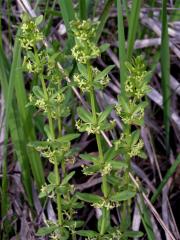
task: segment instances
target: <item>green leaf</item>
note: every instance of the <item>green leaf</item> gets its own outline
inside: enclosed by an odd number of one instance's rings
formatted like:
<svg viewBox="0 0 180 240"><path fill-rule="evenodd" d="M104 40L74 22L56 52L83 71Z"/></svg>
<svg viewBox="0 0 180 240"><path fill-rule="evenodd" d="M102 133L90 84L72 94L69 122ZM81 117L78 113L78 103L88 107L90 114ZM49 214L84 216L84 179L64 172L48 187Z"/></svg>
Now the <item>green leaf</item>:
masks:
<svg viewBox="0 0 180 240"><path fill-rule="evenodd" d="M76 133L74 134L68 134L59 138L58 139L59 142L64 143L71 141L79 137L81 135Z"/></svg>
<svg viewBox="0 0 180 240"><path fill-rule="evenodd" d="M84 169L83 170L84 174L87 175L85 174L89 175L92 175L93 174L101 171L101 166L99 164L98 162L98 164L91 166L87 167Z"/></svg>
<svg viewBox="0 0 180 240"><path fill-rule="evenodd" d="M110 200L119 202L122 201L126 201L132 198L136 195L136 192L134 192L127 190L123 190L125 191L119 192L110 197Z"/></svg>
<svg viewBox="0 0 180 240"><path fill-rule="evenodd" d="M34 94L37 98L44 98L44 95L40 87L38 86L33 86L32 90Z"/></svg>
<svg viewBox="0 0 180 240"><path fill-rule="evenodd" d="M139 231L126 231L123 235L126 237L134 238L137 237L142 237L144 235L143 232Z"/></svg>
<svg viewBox="0 0 180 240"><path fill-rule="evenodd" d="M106 151L106 152L104 156L105 161L110 161L115 158L118 154L118 151L114 149L116 148L112 147L110 148Z"/></svg>
<svg viewBox="0 0 180 240"><path fill-rule="evenodd" d="M79 221L68 220L64 222L64 225L66 225L72 228L73 226L76 230L76 228L79 228L83 226L84 225L84 221L79 220Z"/></svg>
<svg viewBox="0 0 180 240"><path fill-rule="evenodd" d="M79 155L81 159L82 158L84 160L92 162L97 162L98 161L98 157L93 156L89 154L81 154Z"/></svg>
<svg viewBox="0 0 180 240"><path fill-rule="evenodd" d="M35 20L36 25L39 25L43 20L43 15L39 15L41 16L38 16Z"/></svg>
<svg viewBox="0 0 180 240"><path fill-rule="evenodd" d="M50 172L48 176L48 179L49 183L54 184L56 183L56 177L54 173L55 172Z"/></svg>
<svg viewBox="0 0 180 240"><path fill-rule="evenodd" d="M98 121L100 123L104 121L108 116L111 112L113 108L112 104L111 106L109 106L104 110L106 111L104 111L99 114Z"/></svg>
<svg viewBox="0 0 180 240"><path fill-rule="evenodd" d="M130 110L129 105L127 101L127 99L126 99L122 96L120 96L119 99L119 103L121 104L124 111L129 113Z"/></svg>
<svg viewBox="0 0 180 240"><path fill-rule="evenodd" d="M88 75L87 68L86 69L85 65L79 63L77 64L78 68L78 69L82 76L86 79L88 79Z"/></svg>
<svg viewBox="0 0 180 240"><path fill-rule="evenodd" d="M36 234L36 236L45 236L55 231L58 227L59 226L51 226L49 227L44 227L40 228Z"/></svg>
<svg viewBox="0 0 180 240"><path fill-rule="evenodd" d="M75 172L75 171L72 172L68 174L68 175L64 177L61 183L61 185L64 185L68 183L70 179L74 176Z"/></svg>
<svg viewBox="0 0 180 240"><path fill-rule="evenodd" d="M93 123L93 117L91 113L86 111L83 107L78 107L77 110L77 112L80 118L85 122L90 123L88 122Z"/></svg>
<svg viewBox="0 0 180 240"><path fill-rule="evenodd" d="M101 53L106 52L104 51L108 51L107 50L110 46L110 44L106 43L104 44L102 44L99 48Z"/></svg>
<svg viewBox="0 0 180 240"><path fill-rule="evenodd" d="M111 160L110 163L113 169L114 170L118 170L124 168L128 168L128 167L127 163L123 162L119 160L120 161L115 161Z"/></svg>
<svg viewBox="0 0 180 240"><path fill-rule="evenodd" d="M97 74L94 80L95 81L97 81L104 78L114 67L116 65L111 65L107 67L104 69L104 70Z"/></svg>
<svg viewBox="0 0 180 240"><path fill-rule="evenodd" d="M91 238L96 237L99 235L97 232L90 230L80 230L75 232L77 233L75 234L79 234L78 235Z"/></svg>
<svg viewBox="0 0 180 240"><path fill-rule="evenodd" d="M77 198L83 201L85 201L91 203L101 203L103 199L101 199L103 198L99 196L94 194L87 193L83 193L77 192L76 194Z"/></svg>
<svg viewBox="0 0 180 240"><path fill-rule="evenodd" d="M138 141L140 136L140 131L138 130L134 131L133 131L131 135L131 146L135 145Z"/></svg>

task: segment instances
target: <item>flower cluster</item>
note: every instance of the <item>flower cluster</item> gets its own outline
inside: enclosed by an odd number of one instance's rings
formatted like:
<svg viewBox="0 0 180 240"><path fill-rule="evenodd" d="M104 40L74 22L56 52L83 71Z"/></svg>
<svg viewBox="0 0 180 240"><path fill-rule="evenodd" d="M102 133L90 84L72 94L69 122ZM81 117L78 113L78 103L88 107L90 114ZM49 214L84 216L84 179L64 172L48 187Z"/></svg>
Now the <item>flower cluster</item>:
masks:
<svg viewBox="0 0 180 240"><path fill-rule="evenodd" d="M107 200L109 201L106 200L104 200L100 203L94 203L90 205L93 206L95 208L99 208L100 209L105 208L109 210L114 209L112 208L119 207L120 206L118 202L114 202Z"/></svg>
<svg viewBox="0 0 180 240"><path fill-rule="evenodd" d="M115 124L116 124L115 120L110 120L110 122L105 121L101 123L96 123L84 122L80 119L79 118L76 122L76 127L78 130L78 131L82 132L86 132L89 134L87 135L92 134L100 134L101 131L107 131L114 128Z"/></svg>
<svg viewBox="0 0 180 240"><path fill-rule="evenodd" d="M86 92L90 92L91 88L93 87L95 89L101 89L101 90L107 86L110 80L110 79L108 75L109 74L101 75L101 71L96 68L92 68L92 80L90 83L89 81L87 72L82 72L82 70L79 66L81 72L79 74L75 74L73 78L74 82L75 85L79 88L80 88L83 93Z"/></svg>
<svg viewBox="0 0 180 240"><path fill-rule="evenodd" d="M80 20L76 20L70 22L71 29L75 37L76 43L76 44L72 50L72 54L76 60L80 63L85 64L90 60L95 58L99 56L100 55L100 51L98 47L96 45L93 40L95 33L96 28L95 27L90 20L84 20L81 22Z"/></svg>
<svg viewBox="0 0 180 240"><path fill-rule="evenodd" d="M136 130L130 134L126 134L122 133L120 139L114 142L115 148L116 150L121 149L121 152L126 152L129 156L131 158L135 156L141 156L142 154L142 149L144 145L142 140L140 138L139 140L140 134L138 130Z"/></svg>
<svg viewBox="0 0 180 240"><path fill-rule="evenodd" d="M30 20L29 21L25 21L21 26L21 34L19 38L19 39L21 43L22 48L25 48L27 50L31 50L38 42L42 41L44 37L43 36L42 32L40 32L37 26L38 24L37 25L36 21Z"/></svg>
<svg viewBox="0 0 180 240"><path fill-rule="evenodd" d="M125 98L121 95L118 100L118 104L116 105L115 109L118 115L121 117L124 124L131 125L142 125L143 123L144 114L144 110L147 105L146 101L141 99L150 91L150 87L148 85L148 76L149 72L145 71L145 66L143 62L143 58L141 56L137 56L132 63L126 63L126 66L129 72L129 75L125 83L125 88L126 98ZM128 102L127 100L128 97Z"/></svg>
<svg viewBox="0 0 180 240"><path fill-rule="evenodd" d="M91 85L88 81L83 75L79 74L75 74L73 78L75 84L80 88L82 92L89 92L91 88Z"/></svg>

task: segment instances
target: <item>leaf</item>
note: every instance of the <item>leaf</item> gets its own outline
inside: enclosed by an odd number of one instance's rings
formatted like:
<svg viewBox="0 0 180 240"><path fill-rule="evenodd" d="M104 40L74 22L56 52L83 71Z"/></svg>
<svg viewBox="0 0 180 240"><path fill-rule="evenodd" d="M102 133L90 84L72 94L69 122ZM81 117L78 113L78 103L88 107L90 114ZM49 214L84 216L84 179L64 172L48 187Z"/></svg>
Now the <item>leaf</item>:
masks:
<svg viewBox="0 0 180 240"><path fill-rule="evenodd" d="M123 168L127 168L128 167L127 163L120 161L110 161L111 167L112 165L113 170L118 170Z"/></svg>
<svg viewBox="0 0 180 240"><path fill-rule="evenodd" d="M107 67L104 69L104 70L97 74L94 80L95 81L97 81L104 78L114 67L116 65L111 65Z"/></svg>
<svg viewBox="0 0 180 240"><path fill-rule="evenodd" d="M92 175L93 174L101 171L101 166L98 164L95 165L87 167L84 169L83 168L83 173L86 175Z"/></svg>
<svg viewBox="0 0 180 240"><path fill-rule="evenodd" d="M112 148L109 148L106 152L104 156L105 161L110 161L116 157L118 153L117 150L116 151L114 147L110 147Z"/></svg>
<svg viewBox="0 0 180 240"><path fill-rule="evenodd" d="M120 202L120 201L124 201L128 200L132 198L136 195L136 192L133 192L128 190L124 190L124 191L116 193L116 194L110 197L110 200Z"/></svg>
<svg viewBox="0 0 180 240"><path fill-rule="evenodd" d="M124 233L124 236L127 237L133 238L138 237L142 237L144 235L143 232L139 231L128 231Z"/></svg>
<svg viewBox="0 0 180 240"><path fill-rule="evenodd" d="M91 238L99 236L98 235L98 233L94 231L90 230L80 230L75 232L77 233L75 234L79 234L78 235Z"/></svg>
<svg viewBox="0 0 180 240"><path fill-rule="evenodd" d="M92 162L97 162L98 161L98 157L93 156L89 154L81 154L79 155L81 159L82 158L84 160Z"/></svg>
<svg viewBox="0 0 180 240"><path fill-rule="evenodd" d="M71 141L79 137L81 135L76 133L74 134L68 134L59 138L58 139L59 142L64 143Z"/></svg>
<svg viewBox="0 0 180 240"><path fill-rule="evenodd" d="M140 135L140 131L138 130L134 131L133 131L131 135L131 144L129 145L133 146L138 142Z"/></svg>
<svg viewBox="0 0 180 240"><path fill-rule="evenodd" d="M54 184L56 183L56 177L54 173L52 172L50 172L49 176L48 174L48 179L49 183Z"/></svg>
<svg viewBox="0 0 180 240"><path fill-rule="evenodd" d="M106 111L101 112L99 116L98 121L100 123L104 121L108 116L111 112L113 108L113 106L112 105L108 106L105 110Z"/></svg>
<svg viewBox="0 0 180 240"><path fill-rule="evenodd" d="M110 46L110 44L106 43L104 44L102 44L99 48L101 53L106 52L104 51L108 51L107 50Z"/></svg>
<svg viewBox="0 0 180 240"><path fill-rule="evenodd" d="M121 104L124 111L129 113L130 110L129 105L126 99L122 96L119 97L120 104Z"/></svg>
<svg viewBox="0 0 180 240"><path fill-rule="evenodd" d="M59 227L57 226L52 226L48 227L44 227L40 228L36 234L36 236L45 236L51 233L57 229Z"/></svg>
<svg viewBox="0 0 180 240"><path fill-rule="evenodd" d="M83 201L85 201L91 203L101 203L103 199L101 199L103 198L99 196L94 194L87 193L83 193L77 192L76 194L77 198Z"/></svg>
<svg viewBox="0 0 180 240"><path fill-rule="evenodd" d="M70 179L74 176L75 172L76 171L73 171L66 176L64 178L61 183L61 185L64 185L68 183Z"/></svg>
<svg viewBox="0 0 180 240"><path fill-rule="evenodd" d="M81 73L84 78L88 79L88 73L86 68L85 65L79 63L77 64L79 72Z"/></svg>
<svg viewBox="0 0 180 240"><path fill-rule="evenodd" d="M90 123L88 122L93 123L93 117L91 113L86 111L84 108L80 107L78 107L77 110L77 112L80 118L85 122Z"/></svg>
<svg viewBox="0 0 180 240"><path fill-rule="evenodd" d="M73 226L76 230L76 228L79 228L83 226L84 225L84 221L78 220L79 221L68 220L64 222L64 225L66 225L72 228Z"/></svg>
<svg viewBox="0 0 180 240"><path fill-rule="evenodd" d="M35 20L36 25L39 25L43 20L43 15L39 15L41 16L38 16Z"/></svg>

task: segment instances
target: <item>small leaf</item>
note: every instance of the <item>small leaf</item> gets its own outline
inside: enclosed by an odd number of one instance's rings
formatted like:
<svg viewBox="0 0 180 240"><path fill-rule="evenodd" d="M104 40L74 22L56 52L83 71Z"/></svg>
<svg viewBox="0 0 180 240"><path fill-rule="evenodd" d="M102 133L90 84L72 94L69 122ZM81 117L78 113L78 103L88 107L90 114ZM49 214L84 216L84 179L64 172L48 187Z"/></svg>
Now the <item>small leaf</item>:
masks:
<svg viewBox="0 0 180 240"><path fill-rule="evenodd" d="M132 198L136 195L136 192L133 192L128 190L124 190L124 191L116 193L116 194L110 197L110 200L120 202L120 201L124 201L128 200Z"/></svg>
<svg viewBox="0 0 180 240"><path fill-rule="evenodd" d="M44 95L40 87L38 86L34 86L32 89L32 91L37 98L44 98Z"/></svg>
<svg viewBox="0 0 180 240"><path fill-rule="evenodd" d="M123 234L125 237L135 238L136 237L142 237L144 235L143 232L139 231L128 231Z"/></svg>
<svg viewBox="0 0 180 240"><path fill-rule="evenodd" d="M35 20L36 25L39 25L43 20L43 15L39 15L41 16L38 16Z"/></svg>
<svg viewBox="0 0 180 240"><path fill-rule="evenodd" d="M129 113L130 109L130 108L126 99L122 96L119 97L120 104L121 104L124 111Z"/></svg>
<svg viewBox="0 0 180 240"><path fill-rule="evenodd" d="M68 134L59 138L58 139L59 142L64 143L71 141L79 137L81 135L79 134L75 134L77 133L73 134Z"/></svg>
<svg viewBox="0 0 180 240"><path fill-rule="evenodd" d="M78 107L77 110L77 112L80 118L85 122L90 123L88 122L93 123L93 117L91 113L86 111L84 108L80 107Z"/></svg>
<svg viewBox="0 0 180 240"><path fill-rule="evenodd" d="M104 156L105 160L106 161L110 161L115 158L118 154L118 151L114 149L116 148L112 147L110 148L106 151L106 152Z"/></svg>
<svg viewBox="0 0 180 240"><path fill-rule="evenodd" d="M101 199L103 198L99 196L94 194L87 193L83 193L77 192L76 194L77 198L83 201L85 201L91 203L101 203L103 199Z"/></svg>
<svg viewBox="0 0 180 240"><path fill-rule="evenodd" d="M104 78L114 67L114 65L109 65L111 66L106 67L104 70L97 74L94 80L95 81L97 81Z"/></svg>
<svg viewBox="0 0 180 240"><path fill-rule="evenodd" d="M138 130L134 131L131 133L131 144L129 145L133 146L138 142L140 135L140 131Z"/></svg>
<svg viewBox="0 0 180 240"><path fill-rule="evenodd" d="M128 167L127 163L126 163L122 161L112 161L114 160L110 161L111 167L112 165L113 170L118 170L123 168L127 168Z"/></svg>
<svg viewBox="0 0 180 240"><path fill-rule="evenodd" d="M79 234L78 235L91 238L99 236L98 235L98 233L94 231L90 230L80 230L75 232L77 233L75 234Z"/></svg>
<svg viewBox="0 0 180 240"><path fill-rule="evenodd" d="M98 160L98 157L93 156L89 154L82 154L78 155L81 156L79 157L86 161L95 162L99 161Z"/></svg>
<svg viewBox="0 0 180 240"><path fill-rule="evenodd" d="M106 52L104 51L108 51L107 50L110 46L110 44L106 43L104 44L102 44L99 48L101 53Z"/></svg>
<svg viewBox="0 0 180 240"><path fill-rule="evenodd" d="M86 175L91 175L95 173L100 172L101 168L102 167L98 164L95 164L95 165L87 167L84 169L83 168L83 173Z"/></svg>
<svg viewBox="0 0 180 240"><path fill-rule="evenodd" d="M40 228L36 234L38 236L45 236L55 231L58 227L59 226L51 226L49 227L44 227Z"/></svg>
<svg viewBox="0 0 180 240"><path fill-rule="evenodd" d="M54 184L56 183L56 177L54 173L52 172L50 172L49 176L48 174L48 179L49 183Z"/></svg>
<svg viewBox="0 0 180 240"><path fill-rule="evenodd" d="M79 63L77 64L79 72L81 73L83 77L87 79L88 77L87 69L86 69L85 65Z"/></svg>
<svg viewBox="0 0 180 240"><path fill-rule="evenodd" d="M64 185L68 183L70 179L74 176L75 172L76 171L73 171L66 176L64 178L61 183L61 185Z"/></svg>
<svg viewBox="0 0 180 240"><path fill-rule="evenodd" d="M101 112L99 116L98 121L100 123L104 121L108 116L111 112L113 108L113 106L109 106L104 110L106 111Z"/></svg>
<svg viewBox="0 0 180 240"><path fill-rule="evenodd" d="M79 220L79 221L68 220L64 222L65 224L63 225L66 225L72 228L73 226L76 230L76 228L79 228L83 226L84 225L84 221Z"/></svg>

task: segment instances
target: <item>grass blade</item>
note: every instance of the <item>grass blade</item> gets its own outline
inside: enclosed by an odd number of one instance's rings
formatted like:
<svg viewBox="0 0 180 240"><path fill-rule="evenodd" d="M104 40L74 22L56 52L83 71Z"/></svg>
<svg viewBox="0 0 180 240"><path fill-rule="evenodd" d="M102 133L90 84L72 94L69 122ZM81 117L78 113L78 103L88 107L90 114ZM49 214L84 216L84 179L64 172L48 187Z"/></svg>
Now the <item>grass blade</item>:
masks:
<svg viewBox="0 0 180 240"><path fill-rule="evenodd" d="M108 0L106 3L100 18L99 21L100 22L98 26L96 38L95 36L95 42L99 42L98 41L101 35L104 28L104 26L107 20L109 15L110 9L114 1L115 0Z"/></svg>
<svg viewBox="0 0 180 240"><path fill-rule="evenodd" d="M86 0L79 0L79 11L80 19L83 20L87 18L87 11Z"/></svg>
<svg viewBox="0 0 180 240"><path fill-rule="evenodd" d="M65 24L68 36L67 46L67 50L71 49L74 43L74 40L72 34L70 32L70 24L69 24L71 20L75 19L75 14L72 1L70 0L59 0L59 4L61 9L61 13L63 18L64 24Z"/></svg>
<svg viewBox="0 0 180 240"><path fill-rule="evenodd" d="M163 103L163 116L165 129L166 135L166 141L167 155L169 152L169 141L170 123L169 119L170 111L170 63L169 44L168 30L167 15L167 9L166 11L167 0L163 0L162 11L162 26L161 45L161 61L162 79L162 83Z"/></svg>
<svg viewBox="0 0 180 240"><path fill-rule="evenodd" d="M141 219L144 226L145 230L147 234L147 239L150 240L154 240L155 238L155 236L152 225L150 218L150 214L148 209L145 203L141 193L140 194L140 198L141 204L138 204L138 208L141 215Z"/></svg>
<svg viewBox="0 0 180 240"><path fill-rule="evenodd" d="M127 74L126 70L125 63L127 59L127 57L125 47L125 36L124 32L123 15L123 11L122 7L121 0L117 0L117 4L118 20L118 39L119 55L120 71L120 75L121 89L121 93L123 97L125 94L125 83Z"/></svg>
<svg viewBox="0 0 180 240"><path fill-rule="evenodd" d="M135 40L136 34L138 27L138 22L140 11L141 4L141 0L135 0L133 1L132 2L132 7L130 17L129 27L128 32L128 44L127 55L129 61L132 57L132 54Z"/></svg>
<svg viewBox="0 0 180 240"><path fill-rule="evenodd" d="M29 201L31 204L32 202L31 181L30 173L29 169L29 165L27 161L27 156L26 152L22 149L23 143L22 145L23 141L22 135L18 133L18 128L21 129L21 128L18 122L18 125L15 118L15 107L12 107L13 90L14 84L15 69L15 65L17 61L17 55L15 54L13 56L13 62L11 66L11 70L9 74L9 86L8 83L8 76L6 73L4 62L1 63L1 71L0 69L3 78L1 78L1 84L5 100L5 111L6 109L5 118L5 132L4 153L4 165L6 165L7 151L8 133L10 128L10 133L13 145L14 145L15 151L19 161L22 168L22 173L23 181ZM1 48L0 54L2 57L2 50ZM5 198L4 200L4 204L6 205L5 201L7 200ZM6 170L4 166L4 171L8 170L7 169ZM4 196L7 198L6 193ZM3 173L6 174L6 172ZM15 49L14 52L15 53Z"/></svg>
<svg viewBox="0 0 180 240"><path fill-rule="evenodd" d="M159 186L158 186L151 199L151 202L154 203L157 199L161 193L163 188L171 176L173 175L177 168L180 163L180 154L175 161L165 175Z"/></svg>

